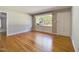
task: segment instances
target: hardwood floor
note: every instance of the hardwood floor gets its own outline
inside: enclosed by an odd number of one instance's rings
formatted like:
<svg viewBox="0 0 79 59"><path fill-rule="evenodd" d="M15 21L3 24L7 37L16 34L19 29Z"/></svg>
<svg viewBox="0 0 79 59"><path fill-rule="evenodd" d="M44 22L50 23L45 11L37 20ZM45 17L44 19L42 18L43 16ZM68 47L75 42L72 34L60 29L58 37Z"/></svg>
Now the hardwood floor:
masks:
<svg viewBox="0 0 79 59"><path fill-rule="evenodd" d="M43 33L37 32L27 32L29 33L17 34L19 35L10 36L6 37L5 34L0 34L0 51L13 52L25 52L23 51L30 52L52 52L50 51L55 52L74 52L74 49L70 38L66 37L59 36L55 35L51 35Z"/></svg>

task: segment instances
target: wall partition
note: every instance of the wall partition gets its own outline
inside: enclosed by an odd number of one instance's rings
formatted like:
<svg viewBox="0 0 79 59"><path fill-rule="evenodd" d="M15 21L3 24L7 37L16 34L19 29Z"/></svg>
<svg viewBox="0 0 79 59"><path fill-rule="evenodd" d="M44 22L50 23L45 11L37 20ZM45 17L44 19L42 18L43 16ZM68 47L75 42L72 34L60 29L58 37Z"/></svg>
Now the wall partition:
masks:
<svg viewBox="0 0 79 59"><path fill-rule="evenodd" d="M55 10L53 11L48 13L36 14L38 15L33 15L33 30L38 31L49 33L60 35L66 36L70 37L71 35L72 28L71 30L72 26L72 21L71 16L72 16L71 12L71 8L68 8L66 9Z"/></svg>
<svg viewBox="0 0 79 59"><path fill-rule="evenodd" d="M69 9L63 9L65 10L61 10L56 12L57 16L57 34L67 36L71 36L71 31L72 23L71 14L71 10Z"/></svg>

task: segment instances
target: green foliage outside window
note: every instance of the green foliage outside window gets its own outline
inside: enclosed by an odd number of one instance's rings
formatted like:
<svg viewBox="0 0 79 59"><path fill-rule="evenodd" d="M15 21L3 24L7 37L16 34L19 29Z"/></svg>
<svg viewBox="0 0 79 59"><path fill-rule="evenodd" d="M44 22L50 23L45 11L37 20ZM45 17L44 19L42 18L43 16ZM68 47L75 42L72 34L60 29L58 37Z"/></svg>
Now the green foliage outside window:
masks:
<svg viewBox="0 0 79 59"><path fill-rule="evenodd" d="M50 14L47 15L43 15L34 17L36 18L36 23L40 25L40 24L52 26L52 15L48 15Z"/></svg>

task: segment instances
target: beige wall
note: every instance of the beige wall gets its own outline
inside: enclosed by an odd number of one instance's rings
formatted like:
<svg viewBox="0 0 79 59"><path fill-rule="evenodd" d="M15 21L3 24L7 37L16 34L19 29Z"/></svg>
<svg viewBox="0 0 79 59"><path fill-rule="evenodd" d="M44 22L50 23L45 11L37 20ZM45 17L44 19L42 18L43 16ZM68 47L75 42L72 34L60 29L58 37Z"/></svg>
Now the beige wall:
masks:
<svg viewBox="0 0 79 59"><path fill-rule="evenodd" d="M9 35L14 34L25 32L31 31L32 24L32 20L31 16L30 16L27 14L17 12L11 11L9 11L8 14L8 33Z"/></svg>
<svg viewBox="0 0 79 59"><path fill-rule="evenodd" d="M31 31L32 24L32 20L31 16L25 13L20 12L15 10L10 9L9 11L9 9L0 7L0 11L3 12L7 12L7 16L8 14L7 19L7 25L6 23L7 31L7 35L12 35L20 33L25 32Z"/></svg>
<svg viewBox="0 0 79 59"><path fill-rule="evenodd" d="M71 34L72 28L71 30L72 26L72 24L71 15L72 17L71 13L71 9L64 9L60 10L52 12L54 17L53 20L54 18L53 23L52 25L54 26L36 26L36 28L34 28L38 31L46 32L50 33L54 33L60 35L69 36L70 38Z"/></svg>
<svg viewBox="0 0 79 59"><path fill-rule="evenodd" d="M63 11L57 12L57 34L67 36L71 36L71 21L72 23L71 16L71 11L69 10L65 10Z"/></svg>

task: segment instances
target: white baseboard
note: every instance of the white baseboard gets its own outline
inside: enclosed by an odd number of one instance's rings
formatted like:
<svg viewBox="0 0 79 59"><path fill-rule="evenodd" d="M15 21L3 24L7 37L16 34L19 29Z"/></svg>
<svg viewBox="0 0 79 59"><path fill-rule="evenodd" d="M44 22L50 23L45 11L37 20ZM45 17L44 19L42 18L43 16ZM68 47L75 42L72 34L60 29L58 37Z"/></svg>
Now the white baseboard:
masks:
<svg viewBox="0 0 79 59"><path fill-rule="evenodd" d="M71 39L75 52L79 52L78 49L75 44L73 39L71 37Z"/></svg>
<svg viewBox="0 0 79 59"><path fill-rule="evenodd" d="M7 36L10 36L22 33L28 32L32 31L30 30L28 31L24 31L13 33L7 34Z"/></svg>
<svg viewBox="0 0 79 59"><path fill-rule="evenodd" d="M62 35L57 33L53 33L53 34L63 36L68 37L72 37L67 35Z"/></svg>

